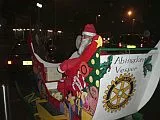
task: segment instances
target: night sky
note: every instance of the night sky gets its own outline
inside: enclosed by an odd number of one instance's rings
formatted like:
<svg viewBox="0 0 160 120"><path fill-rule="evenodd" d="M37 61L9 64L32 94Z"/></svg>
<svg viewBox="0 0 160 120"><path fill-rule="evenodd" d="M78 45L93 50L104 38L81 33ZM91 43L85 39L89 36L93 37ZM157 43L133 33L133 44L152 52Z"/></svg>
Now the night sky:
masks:
<svg viewBox="0 0 160 120"><path fill-rule="evenodd" d="M122 31L127 32L128 28L127 30L125 29L129 22L129 19L127 15L127 11L129 10L133 10L133 16L131 17L136 19L136 24L141 27L136 27L137 31L137 32L141 32L145 30L146 29L151 29L151 31L158 31L158 28L156 28L159 24L160 17L159 17L158 13L159 9L158 2L155 0L99 0L44 0L22 0L6 0L2 2L1 1L2 17L4 17L7 21L7 23L16 26L27 26L31 24L32 25L36 24L38 19L38 8L35 6L38 1L43 4L43 7L44 8L40 9L40 20L44 27L52 27L65 28L68 30L75 31L79 31L84 24L89 23L94 23L99 31ZM127 24L121 24L121 20L125 20ZM101 16L97 18L96 22L96 17L99 13ZM117 27L114 26L119 26Z"/></svg>
<svg viewBox="0 0 160 120"><path fill-rule="evenodd" d="M160 33L159 29L160 23L160 17L158 12L160 11L158 0L98 0L0 0L0 24L2 25L1 30L4 31L0 33L0 36L3 36L1 40L1 45L0 50L3 54L0 57L3 57L9 53L11 48L15 48L14 47L16 40L10 37L13 33L12 28L33 28L37 23L41 29L54 29L54 28L62 30L64 34L65 38L61 41L57 40L57 44L61 45L61 48L64 48L71 52L67 55L69 56L75 49L75 43L76 35L81 33L85 24L89 23L93 23L96 27L97 33L102 33L106 34L110 33L114 35L126 34L131 32L132 20L135 19L134 26L134 33L143 34L145 30L149 30L153 40L158 41L160 37ZM43 7L41 9L36 6L36 2L42 3ZM133 12L132 16L128 16L126 12L130 10L134 11ZM69 47L65 45L69 43ZM4 26L5 30L2 29ZM100 17L97 16L100 15Z"/></svg>

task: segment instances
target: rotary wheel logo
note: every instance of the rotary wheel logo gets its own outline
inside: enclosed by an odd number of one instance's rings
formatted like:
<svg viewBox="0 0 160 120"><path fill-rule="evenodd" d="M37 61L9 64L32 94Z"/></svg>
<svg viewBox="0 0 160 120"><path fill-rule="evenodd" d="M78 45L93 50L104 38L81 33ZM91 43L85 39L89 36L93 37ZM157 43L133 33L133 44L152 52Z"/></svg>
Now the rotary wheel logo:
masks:
<svg viewBox="0 0 160 120"><path fill-rule="evenodd" d="M121 74L120 76L115 78L115 82L113 79L110 86L109 84L107 87L109 89L105 91L105 95L103 97L104 101L103 99L103 105L104 103L103 107L104 107L106 111L111 112L116 112L118 109L119 111L122 110L120 109L125 107L125 105L127 105L129 100L130 100L133 95L135 91L135 77L133 77L133 74L128 73L124 73L124 75Z"/></svg>

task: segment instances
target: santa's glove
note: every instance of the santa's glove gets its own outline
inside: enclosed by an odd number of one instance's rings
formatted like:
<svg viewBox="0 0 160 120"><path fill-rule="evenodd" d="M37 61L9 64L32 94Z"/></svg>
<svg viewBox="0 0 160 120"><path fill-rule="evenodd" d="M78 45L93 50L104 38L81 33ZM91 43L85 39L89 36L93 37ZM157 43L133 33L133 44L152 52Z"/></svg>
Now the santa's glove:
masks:
<svg viewBox="0 0 160 120"><path fill-rule="evenodd" d="M64 82L64 78L63 78L59 80L60 82Z"/></svg>
<svg viewBox="0 0 160 120"><path fill-rule="evenodd" d="M62 78L58 81L63 82L64 82L65 78L66 80L66 76L63 72L62 74Z"/></svg>
<svg viewBox="0 0 160 120"><path fill-rule="evenodd" d="M58 72L64 74L62 73L66 72L61 69L61 66L58 66L57 70Z"/></svg>
<svg viewBox="0 0 160 120"><path fill-rule="evenodd" d="M63 62L58 66L58 70L60 73L64 73L68 70L70 70L77 65L79 65L79 64L81 60L78 58L72 58L74 59L70 59L66 60Z"/></svg>

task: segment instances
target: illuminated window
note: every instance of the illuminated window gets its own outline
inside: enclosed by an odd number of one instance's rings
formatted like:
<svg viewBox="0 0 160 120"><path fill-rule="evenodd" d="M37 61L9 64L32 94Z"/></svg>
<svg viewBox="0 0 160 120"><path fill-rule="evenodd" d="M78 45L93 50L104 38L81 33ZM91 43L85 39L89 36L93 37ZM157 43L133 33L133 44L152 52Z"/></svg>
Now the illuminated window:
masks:
<svg viewBox="0 0 160 120"><path fill-rule="evenodd" d="M9 60L8 63L8 65L13 63L12 62L12 61Z"/></svg>
<svg viewBox="0 0 160 120"><path fill-rule="evenodd" d="M32 61L23 61L23 65L32 65Z"/></svg>

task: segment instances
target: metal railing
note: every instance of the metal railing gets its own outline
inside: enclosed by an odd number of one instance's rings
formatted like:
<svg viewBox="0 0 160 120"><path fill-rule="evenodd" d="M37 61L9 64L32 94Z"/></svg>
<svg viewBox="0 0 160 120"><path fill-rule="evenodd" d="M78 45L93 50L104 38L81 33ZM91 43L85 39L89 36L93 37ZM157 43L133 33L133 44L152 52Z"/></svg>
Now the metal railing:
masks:
<svg viewBox="0 0 160 120"><path fill-rule="evenodd" d="M99 50L104 51L144 51L153 50L157 50L159 48L102 48Z"/></svg>

